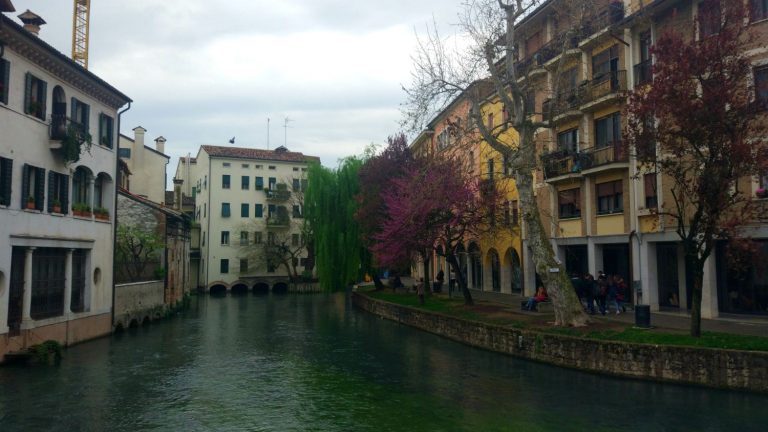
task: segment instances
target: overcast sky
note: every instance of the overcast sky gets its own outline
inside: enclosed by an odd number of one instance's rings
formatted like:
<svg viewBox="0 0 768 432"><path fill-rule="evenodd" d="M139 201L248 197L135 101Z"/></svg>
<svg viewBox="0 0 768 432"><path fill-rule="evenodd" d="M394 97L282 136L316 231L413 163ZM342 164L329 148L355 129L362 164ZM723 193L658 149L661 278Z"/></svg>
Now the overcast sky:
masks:
<svg viewBox="0 0 768 432"><path fill-rule="evenodd" d="M123 116L122 133L132 136L133 127L140 125L147 129L147 145L160 135L167 139L166 152L173 157L168 172L171 177L180 155L195 154L201 144L228 145L228 140L235 135L237 146L267 148L267 118L271 118L270 148L284 144L284 118L290 118L286 147L322 158L323 165L335 166L339 157L361 153L366 144L381 143L398 130L399 106L405 98L400 85L410 82L411 56L415 42L414 29L422 30L434 18L450 34L461 0L227 0L91 0L89 69L133 99L132 109ZM12 0L17 10L14 16L29 8L47 20L40 36L67 56L71 55L72 0Z"/></svg>

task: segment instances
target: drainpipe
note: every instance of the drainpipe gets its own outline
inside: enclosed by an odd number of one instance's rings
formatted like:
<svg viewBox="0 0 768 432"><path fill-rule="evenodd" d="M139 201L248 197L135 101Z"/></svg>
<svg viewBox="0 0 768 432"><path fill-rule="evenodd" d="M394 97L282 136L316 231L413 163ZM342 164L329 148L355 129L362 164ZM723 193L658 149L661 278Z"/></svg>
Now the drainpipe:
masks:
<svg viewBox="0 0 768 432"><path fill-rule="evenodd" d="M124 113L131 109L131 102L129 101L127 107L118 112L117 125L116 129L118 133L117 139L117 143L114 144L118 153L115 164L116 171L114 193L114 208L113 212L114 216L113 223L113 268L111 317L111 322L114 326L115 310L115 303L116 287L115 278L116 272L115 255L115 246L117 242L118 211L117 210L118 205L119 173L119 138L121 123L121 118Z"/></svg>

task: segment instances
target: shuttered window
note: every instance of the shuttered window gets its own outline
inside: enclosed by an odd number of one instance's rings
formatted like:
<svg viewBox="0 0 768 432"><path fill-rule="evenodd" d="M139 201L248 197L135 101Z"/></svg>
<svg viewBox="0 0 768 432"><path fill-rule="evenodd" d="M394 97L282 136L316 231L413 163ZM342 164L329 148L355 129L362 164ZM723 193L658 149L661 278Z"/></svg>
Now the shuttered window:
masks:
<svg viewBox="0 0 768 432"><path fill-rule="evenodd" d="M8 105L9 89L10 63L9 61L0 58L0 103Z"/></svg>
<svg viewBox="0 0 768 432"><path fill-rule="evenodd" d="M231 213L230 212L230 203L222 203L222 212L221 216L224 217L230 217Z"/></svg>
<svg viewBox="0 0 768 432"><path fill-rule="evenodd" d="M580 191L579 187L574 189L563 190L558 193L559 218L563 219L580 217Z"/></svg>
<svg viewBox="0 0 768 432"><path fill-rule="evenodd" d="M114 120L111 116L101 113L99 117L99 144L108 148L113 148L114 136Z"/></svg>
<svg viewBox="0 0 768 432"><path fill-rule="evenodd" d="M47 206L48 212L55 212L55 207L59 207L58 213L67 214L69 205L68 206L69 196L69 176L52 171L48 171L48 197Z"/></svg>
<svg viewBox="0 0 768 432"><path fill-rule="evenodd" d="M44 169L25 164L22 171L22 183L21 208L28 208L30 204L34 210L42 211L44 207L45 177L45 171Z"/></svg>
<svg viewBox="0 0 768 432"><path fill-rule="evenodd" d="M89 129L90 106L81 101L76 98L72 97L71 100L71 120L76 123L82 125L84 131L88 133Z"/></svg>
<svg viewBox="0 0 768 432"><path fill-rule="evenodd" d="M241 203L241 216L242 218L246 218L249 217L249 209L250 207L248 203Z"/></svg>
<svg viewBox="0 0 768 432"><path fill-rule="evenodd" d="M623 182L620 180L598 184L596 185L597 205L597 215L606 214L619 213L623 212Z"/></svg>
<svg viewBox="0 0 768 432"><path fill-rule="evenodd" d="M255 207L255 217L258 218L262 218L263 216L263 204L255 204L254 209Z"/></svg>
<svg viewBox="0 0 768 432"><path fill-rule="evenodd" d="M11 197L13 173L13 161L10 159L0 157L0 205L9 206L11 202Z"/></svg>
<svg viewBox="0 0 768 432"><path fill-rule="evenodd" d="M263 177L255 177L255 189L258 190L263 190L264 186L264 181Z"/></svg>
<svg viewBox="0 0 768 432"><path fill-rule="evenodd" d="M46 113L47 87L46 82L36 77L30 73L26 73L25 80L25 88L24 111L26 113L34 116L45 121Z"/></svg>

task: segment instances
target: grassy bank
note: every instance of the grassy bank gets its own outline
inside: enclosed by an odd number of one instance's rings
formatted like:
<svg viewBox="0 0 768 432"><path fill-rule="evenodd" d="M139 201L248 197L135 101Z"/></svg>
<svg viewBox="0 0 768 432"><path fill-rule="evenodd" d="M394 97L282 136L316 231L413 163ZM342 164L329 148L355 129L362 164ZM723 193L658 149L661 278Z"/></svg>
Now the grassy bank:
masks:
<svg viewBox="0 0 768 432"><path fill-rule="evenodd" d="M596 320L586 328L557 328L552 325L553 316L549 314L529 314L521 313L511 306L480 302L472 306L465 306L462 299L429 296L423 306L419 304L418 297L412 293L387 291L366 291L366 295L376 299L465 319L497 325L599 340L674 346L686 346L768 352L768 337L761 337L709 332L703 332L701 338L693 338L683 331L662 328L646 329L638 329L626 323L602 319Z"/></svg>

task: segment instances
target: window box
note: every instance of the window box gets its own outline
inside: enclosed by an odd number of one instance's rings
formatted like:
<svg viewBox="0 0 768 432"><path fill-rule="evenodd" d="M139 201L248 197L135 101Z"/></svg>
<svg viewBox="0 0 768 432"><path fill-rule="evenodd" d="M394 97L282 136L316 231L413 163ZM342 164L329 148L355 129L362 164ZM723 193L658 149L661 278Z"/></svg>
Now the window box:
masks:
<svg viewBox="0 0 768 432"><path fill-rule="evenodd" d="M94 210L94 214L95 218L100 220L107 221L109 220L109 212L107 209L103 208L97 208Z"/></svg>
<svg viewBox="0 0 768 432"><path fill-rule="evenodd" d="M72 206L72 211L74 216L80 217L91 218L92 214L90 206L83 203L77 203Z"/></svg>

